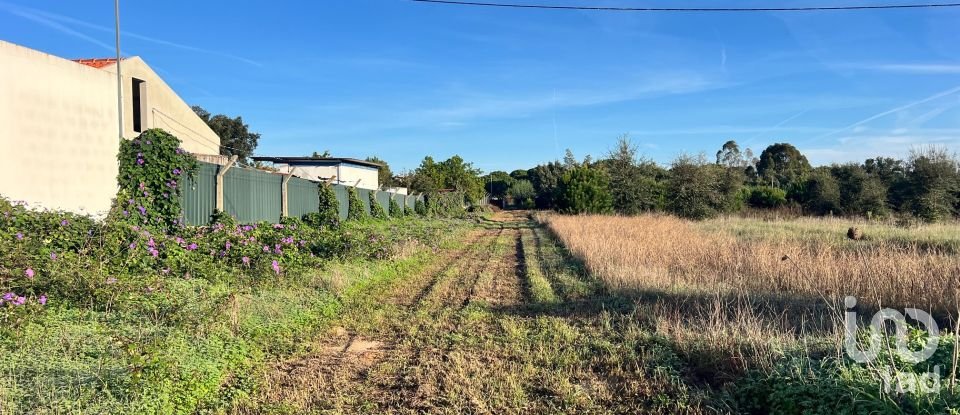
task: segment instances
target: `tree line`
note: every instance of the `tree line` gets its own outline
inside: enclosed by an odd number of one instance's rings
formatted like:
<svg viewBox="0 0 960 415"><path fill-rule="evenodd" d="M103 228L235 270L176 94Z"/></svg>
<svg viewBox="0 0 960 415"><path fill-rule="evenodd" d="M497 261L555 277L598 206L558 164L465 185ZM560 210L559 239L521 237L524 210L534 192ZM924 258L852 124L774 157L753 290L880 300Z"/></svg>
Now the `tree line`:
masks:
<svg viewBox="0 0 960 415"><path fill-rule="evenodd" d="M666 212L693 219L703 219L747 209L790 209L812 215L835 215L871 217L914 216L930 222L953 218L960 214L960 165L956 156L943 148L930 147L913 150L905 160L884 157L870 158L861 163L854 162L814 167L796 147L788 143L777 143L769 146L757 157L748 149L743 149L733 140L725 142L711 160L705 155L680 155L667 166L662 166L640 155L636 147L625 134L619 138L616 147L598 161L588 157L579 162L568 149L564 160L545 163L527 170L516 170L510 173L495 171L483 178L492 197L510 199L516 206L555 210L567 213L614 213L632 215L647 212Z"/></svg>

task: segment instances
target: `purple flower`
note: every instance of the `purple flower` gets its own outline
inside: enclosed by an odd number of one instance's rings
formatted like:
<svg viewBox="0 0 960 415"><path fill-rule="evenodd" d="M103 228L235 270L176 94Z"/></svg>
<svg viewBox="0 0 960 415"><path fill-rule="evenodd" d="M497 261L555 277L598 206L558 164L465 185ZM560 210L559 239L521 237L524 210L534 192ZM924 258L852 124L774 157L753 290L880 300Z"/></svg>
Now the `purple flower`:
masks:
<svg viewBox="0 0 960 415"><path fill-rule="evenodd" d="M50 255L50 259L52 260L56 260L58 256L57 255L55 252L51 252Z"/></svg>
<svg viewBox="0 0 960 415"><path fill-rule="evenodd" d="M16 239L19 240L23 240L24 236L23 233L19 232L16 235Z"/></svg>
<svg viewBox="0 0 960 415"><path fill-rule="evenodd" d="M67 226L69 225L69 221L65 219L63 220L62 220L60 224L62 225L60 226Z"/></svg>
<svg viewBox="0 0 960 415"><path fill-rule="evenodd" d="M274 260L273 259L271 267L277 275L279 275L281 271L278 261Z"/></svg>
<svg viewBox="0 0 960 415"><path fill-rule="evenodd" d="M252 226L248 225L244 225L242 228L244 232L250 231L254 229Z"/></svg>
<svg viewBox="0 0 960 415"><path fill-rule="evenodd" d="M123 210L122 213L124 217L128 217L129 216L129 212L127 210Z"/></svg>
<svg viewBox="0 0 960 415"><path fill-rule="evenodd" d="M24 272L27 278L32 279L34 278L35 274L34 270L31 268L27 268Z"/></svg>
<svg viewBox="0 0 960 415"><path fill-rule="evenodd" d="M15 298L16 294L12 292L7 292L2 298L3 300L8 301L8 302L13 300Z"/></svg>
<svg viewBox="0 0 960 415"><path fill-rule="evenodd" d="M138 206L137 210L138 209L141 215L146 215L146 208L142 206Z"/></svg>
<svg viewBox="0 0 960 415"><path fill-rule="evenodd" d="M135 203L134 199L128 199L128 204L131 205L135 204Z"/></svg>
<svg viewBox="0 0 960 415"><path fill-rule="evenodd" d="M111 285L116 283L117 281L117 279L113 277L109 277L106 281L106 284Z"/></svg>
<svg viewBox="0 0 960 415"><path fill-rule="evenodd" d="M225 245L225 249L228 250L232 247L232 245L230 241L226 241Z"/></svg>
<svg viewBox="0 0 960 415"><path fill-rule="evenodd" d="M158 257L159 251L156 249L152 247L150 247L149 249L148 247L148 251L154 258Z"/></svg>
<svg viewBox="0 0 960 415"><path fill-rule="evenodd" d="M185 240L179 236L175 238L175 240L177 244L182 246L185 242Z"/></svg>
<svg viewBox="0 0 960 415"><path fill-rule="evenodd" d="M275 229L284 229L284 225L282 224L274 224L273 227Z"/></svg>
<svg viewBox="0 0 960 415"><path fill-rule="evenodd" d="M155 242L153 238L150 238L147 243L147 246L151 247L155 247L156 246Z"/></svg>
<svg viewBox="0 0 960 415"><path fill-rule="evenodd" d="M282 250L280 244L276 244L274 250L275 253L279 255L280 254L282 254Z"/></svg>
<svg viewBox="0 0 960 415"><path fill-rule="evenodd" d="M143 165L145 163L144 159L140 158L137 159L137 164L139 165Z"/></svg>
<svg viewBox="0 0 960 415"><path fill-rule="evenodd" d="M249 265L250 261L250 258L246 256L245 256L241 258L243 265Z"/></svg>
<svg viewBox="0 0 960 415"><path fill-rule="evenodd" d="M145 188L145 184L144 182L140 182L139 184L139 188L140 190L144 190Z"/></svg>
<svg viewBox="0 0 960 415"><path fill-rule="evenodd" d="M129 244L129 249L132 250L136 249L137 245L138 244L134 241Z"/></svg>
<svg viewBox="0 0 960 415"><path fill-rule="evenodd" d="M25 304L26 300L27 299L23 296L18 296L13 303L14 304L18 306Z"/></svg>
<svg viewBox="0 0 960 415"><path fill-rule="evenodd" d="M47 302L47 298L45 295L41 295L38 299L38 303L42 306L45 306Z"/></svg>
<svg viewBox="0 0 960 415"><path fill-rule="evenodd" d="M269 246L265 245L263 247L263 252L265 252L269 253L270 251L270 250Z"/></svg>
<svg viewBox="0 0 960 415"><path fill-rule="evenodd" d="M171 172L175 175L179 175L181 174L181 170L179 168L176 168Z"/></svg>
<svg viewBox="0 0 960 415"><path fill-rule="evenodd" d="M198 249L198 247L197 243L190 243L187 247L186 249L190 251L194 251L194 250Z"/></svg>
<svg viewBox="0 0 960 415"><path fill-rule="evenodd" d="M184 150L182 148L178 148L175 150L176 154L183 154Z"/></svg>

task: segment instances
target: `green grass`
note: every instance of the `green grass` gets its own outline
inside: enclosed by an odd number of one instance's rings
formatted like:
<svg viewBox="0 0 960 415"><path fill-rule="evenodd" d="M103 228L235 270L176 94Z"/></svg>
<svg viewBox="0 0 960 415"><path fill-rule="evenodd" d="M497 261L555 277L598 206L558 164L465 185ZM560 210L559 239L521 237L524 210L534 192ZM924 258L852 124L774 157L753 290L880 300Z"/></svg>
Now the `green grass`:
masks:
<svg viewBox="0 0 960 415"><path fill-rule="evenodd" d="M403 257L380 260L339 260L319 269L253 286L239 282L168 278L156 292L126 296L110 309L60 305L50 306L15 328L0 331L0 413L173 413L221 412L252 403L264 376L265 365L280 356L294 355L328 326L342 312L344 304L375 287L409 273L428 262L431 247L414 244ZM446 239L459 234L460 222L408 220L401 224L394 222L372 222L363 226L387 230L399 226L437 227L445 229Z"/></svg>

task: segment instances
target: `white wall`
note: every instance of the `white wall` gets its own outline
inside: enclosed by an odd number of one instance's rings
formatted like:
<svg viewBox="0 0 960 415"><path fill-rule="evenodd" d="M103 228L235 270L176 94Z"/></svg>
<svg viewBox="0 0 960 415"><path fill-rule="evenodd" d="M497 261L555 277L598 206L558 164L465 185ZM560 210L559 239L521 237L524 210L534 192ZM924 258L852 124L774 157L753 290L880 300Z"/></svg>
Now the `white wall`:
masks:
<svg viewBox="0 0 960 415"><path fill-rule="evenodd" d="M24 200L34 207L71 211L99 216L107 212L117 189L118 164L116 158L119 148L115 65L102 68L95 68L0 40L0 195L11 200ZM181 138L185 149L194 153L219 154L219 138L141 59L134 57L122 61L124 93L125 138L134 137L132 107L132 77L147 81L147 102L143 129L159 127Z"/></svg>
<svg viewBox="0 0 960 415"><path fill-rule="evenodd" d="M35 207L66 210L94 214L106 212L116 192L117 154L119 146L115 80L104 71L6 42L0 41L0 195L12 200L23 200Z"/></svg>
<svg viewBox="0 0 960 415"><path fill-rule="evenodd" d="M192 110L139 56L123 59L120 69L123 75L125 134L125 138L132 138L140 134L133 130L133 102L132 79L139 79L146 82L146 97L142 112L143 131L150 128L160 128L178 137L182 142L182 147L190 153L219 155L220 139ZM112 89L116 89L116 64L103 67L101 71L108 73L113 81ZM113 107L117 107L114 100Z"/></svg>
<svg viewBox="0 0 960 415"><path fill-rule="evenodd" d="M284 163L275 163L275 167L281 172L290 173L298 177L316 181L325 180L335 176L337 180L336 183L366 189L374 190L379 189L379 176L376 168L346 164L316 165L297 165L291 166Z"/></svg>

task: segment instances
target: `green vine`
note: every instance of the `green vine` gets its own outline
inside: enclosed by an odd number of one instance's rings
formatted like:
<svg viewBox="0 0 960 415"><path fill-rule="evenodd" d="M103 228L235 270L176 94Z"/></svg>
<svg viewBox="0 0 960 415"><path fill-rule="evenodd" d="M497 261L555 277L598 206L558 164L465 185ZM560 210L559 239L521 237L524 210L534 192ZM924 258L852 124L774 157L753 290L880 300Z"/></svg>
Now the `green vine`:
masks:
<svg viewBox="0 0 960 415"><path fill-rule="evenodd" d="M182 225L182 214L181 199L183 186L187 178L192 178L198 167L197 159L182 149L178 138L160 129L149 129L133 140L122 140L118 156L119 164L118 182L120 189L111 214L115 219L136 225L165 230L172 230Z"/></svg>
<svg viewBox="0 0 960 415"><path fill-rule="evenodd" d="M360 198L356 188L352 187L348 187L348 220L365 220L368 216L367 212L363 204L363 202Z"/></svg>
<svg viewBox="0 0 960 415"><path fill-rule="evenodd" d="M377 197L377 190L372 190L368 193L368 197L371 208L371 215L376 219L387 219L387 214L382 205L378 202Z"/></svg>
<svg viewBox="0 0 960 415"><path fill-rule="evenodd" d="M389 213L390 217L397 218L404 216L404 210L401 206L395 199L394 197L391 197L389 201Z"/></svg>

